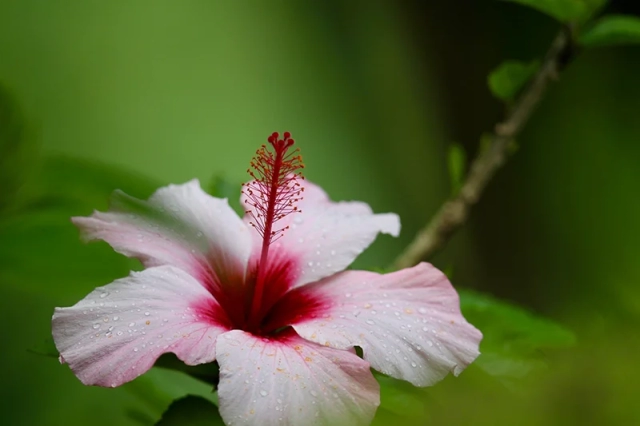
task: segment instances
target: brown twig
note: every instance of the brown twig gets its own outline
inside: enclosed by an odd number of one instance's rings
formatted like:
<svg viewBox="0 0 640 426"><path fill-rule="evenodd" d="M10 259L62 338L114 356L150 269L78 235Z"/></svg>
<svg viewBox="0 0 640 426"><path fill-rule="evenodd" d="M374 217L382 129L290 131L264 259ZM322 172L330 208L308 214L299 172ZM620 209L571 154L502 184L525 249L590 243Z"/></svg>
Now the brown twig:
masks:
<svg viewBox="0 0 640 426"><path fill-rule="evenodd" d="M481 151L471 164L469 172L459 192L444 203L431 221L416 236L410 245L396 258L393 267L399 269L412 266L423 260L427 259L443 247L450 238L465 222L473 205L477 203L485 188L498 169L504 164L510 145L519 134L529 119L550 83L557 79L559 73L573 57L575 53L571 37L572 29L568 28L556 37L538 71L530 83L510 109L504 120L496 125L489 148Z"/></svg>

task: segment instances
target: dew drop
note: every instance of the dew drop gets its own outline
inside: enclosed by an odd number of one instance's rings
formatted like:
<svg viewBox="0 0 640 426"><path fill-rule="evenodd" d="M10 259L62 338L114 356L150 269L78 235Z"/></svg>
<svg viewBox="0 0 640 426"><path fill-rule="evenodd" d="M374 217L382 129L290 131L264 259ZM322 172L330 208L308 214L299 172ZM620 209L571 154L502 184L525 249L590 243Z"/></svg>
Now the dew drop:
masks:
<svg viewBox="0 0 640 426"><path fill-rule="evenodd" d="M138 352L139 350L136 346L133 350L134 352Z"/></svg>
<svg viewBox="0 0 640 426"><path fill-rule="evenodd" d="M417 366L418 365L414 362L412 362L411 365L413 368L416 368Z"/></svg>
<svg viewBox="0 0 640 426"><path fill-rule="evenodd" d="M293 220L294 223L299 225L303 223L303 219L298 215L296 215Z"/></svg>
<svg viewBox="0 0 640 426"><path fill-rule="evenodd" d="M370 320L366 320L366 323L370 325L374 325L375 324L374 321Z"/></svg>
<svg viewBox="0 0 640 426"><path fill-rule="evenodd" d="M97 323L93 325L93 329L98 329L100 328L100 324Z"/></svg>
<svg viewBox="0 0 640 426"><path fill-rule="evenodd" d="M118 321L119 319L119 317L118 316L114 316L113 319L113 321Z"/></svg>
<svg viewBox="0 0 640 426"><path fill-rule="evenodd" d="M109 292L102 292L104 293L100 294L100 298L104 298L108 296L109 294Z"/></svg>
<svg viewBox="0 0 640 426"><path fill-rule="evenodd" d="M431 341L427 341L428 346L432 347L433 346L433 342Z"/></svg>
<svg viewBox="0 0 640 426"><path fill-rule="evenodd" d="M422 314L426 314L428 312L426 308L422 307L420 308L418 308L418 312Z"/></svg>
<svg viewBox="0 0 640 426"><path fill-rule="evenodd" d="M309 267L313 267L314 263L311 261L309 261L308 264Z"/></svg>
<svg viewBox="0 0 640 426"><path fill-rule="evenodd" d="M318 395L316 391L312 390L311 389L310 393L313 397L317 397Z"/></svg>
<svg viewBox="0 0 640 426"><path fill-rule="evenodd" d="M260 390L260 395L264 397L266 397L268 394L269 393L265 390Z"/></svg>
<svg viewBox="0 0 640 426"><path fill-rule="evenodd" d="M128 326L131 327L135 326L135 324L133 321L131 324L130 322Z"/></svg>
<svg viewBox="0 0 640 426"><path fill-rule="evenodd" d="M335 250L331 250L330 253L332 256L335 255L336 255L336 251Z"/></svg>
<svg viewBox="0 0 640 426"><path fill-rule="evenodd" d="M346 292L345 297L348 298L352 297L352 294L351 293L347 293Z"/></svg>
<svg viewBox="0 0 640 426"><path fill-rule="evenodd" d="M428 332L428 328L427 327L423 327L422 330L426 332Z"/></svg>
<svg viewBox="0 0 640 426"><path fill-rule="evenodd" d="M150 316L150 311L149 313L148 311L143 314L146 316Z"/></svg>

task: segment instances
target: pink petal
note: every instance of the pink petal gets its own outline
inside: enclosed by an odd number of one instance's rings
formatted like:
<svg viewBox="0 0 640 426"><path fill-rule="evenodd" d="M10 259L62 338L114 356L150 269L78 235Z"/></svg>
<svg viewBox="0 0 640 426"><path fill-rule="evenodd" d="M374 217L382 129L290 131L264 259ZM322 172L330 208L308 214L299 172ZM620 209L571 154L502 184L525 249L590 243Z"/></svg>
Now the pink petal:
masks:
<svg viewBox="0 0 640 426"><path fill-rule="evenodd" d="M331 349L303 340L291 330L282 333L273 339L258 337L239 330L235 330L224 334L218 339L217 348L221 374L219 388L220 412L226 424L243 425L313 425L318 424L357 425L370 423L379 404L379 386L370 371L369 364L349 351Z"/></svg>
<svg viewBox="0 0 640 426"><path fill-rule="evenodd" d="M54 341L60 353L61 361L67 363L81 381L86 385L117 386L134 379L151 368L158 357L163 353L172 352L187 364L194 365L211 362L215 359L215 344L217 336L230 328L224 313L210 294L192 277L183 271L172 266L161 266L133 273L106 286L98 288L72 307L55 309L52 322Z"/></svg>
<svg viewBox="0 0 640 426"><path fill-rule="evenodd" d="M393 377L406 380L418 386L429 386L445 377L450 371L457 375L479 355L478 347L482 336L480 332L466 321L460 312L458 295L444 274L429 264L423 262L415 267L384 275L361 271L347 271L291 292L273 309L290 315L289 322L303 338L328 346L342 349L357 346L362 347L365 360L369 361L373 368ZM274 319L278 324L284 323L284 318Z"/></svg>
<svg viewBox="0 0 640 426"><path fill-rule="evenodd" d="M289 227L281 238L271 246L270 253L274 258L279 250L286 253L283 257L289 259L293 257L297 260L295 287L315 281L343 270L365 249L370 245L379 232L395 236L399 235L400 225L398 216L394 214L374 214L366 203L358 202L331 202L326 194L320 187L304 180L304 199L297 205L302 213L293 213L276 223L276 228ZM247 223L251 221L251 215L247 214L244 219ZM243 195L242 202L248 210L252 207L247 205ZM254 243L254 250L259 251L260 245ZM258 234L254 230L254 239L259 240Z"/></svg>
<svg viewBox="0 0 640 426"><path fill-rule="evenodd" d="M251 251L251 236L246 226L229 206L226 200L211 197L201 189L196 179L181 185L170 185L155 192L148 201L138 200L117 190L113 195L109 212L95 212L91 217L76 217L72 220L80 229L86 240L105 240L119 253L140 259L146 267L162 265L173 265L186 271L196 277L207 276L209 280L208 286L223 285L227 280L217 278L231 273L244 276Z"/></svg>

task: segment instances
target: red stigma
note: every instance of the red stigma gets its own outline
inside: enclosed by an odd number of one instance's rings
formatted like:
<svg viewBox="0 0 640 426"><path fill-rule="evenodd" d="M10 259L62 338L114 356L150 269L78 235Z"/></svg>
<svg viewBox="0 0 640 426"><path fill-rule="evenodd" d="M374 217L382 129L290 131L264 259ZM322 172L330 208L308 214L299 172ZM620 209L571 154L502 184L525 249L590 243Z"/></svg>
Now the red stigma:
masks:
<svg viewBox="0 0 640 426"><path fill-rule="evenodd" d="M275 132L267 138L271 148L263 144L257 151L251 162L251 168L247 170L254 181L245 184L242 192L246 198L246 203L254 209L245 211L252 217L251 225L261 234L263 241L249 316L247 320L247 328L257 328L260 320L260 306L265 286L265 274L269 248L271 243L282 237L288 226L276 228L275 223L290 214L300 212L296 204L302 199L301 193L304 189L299 181L303 179L300 169L304 168L298 149L290 149L294 143L289 132L285 132L280 140L279 133Z"/></svg>

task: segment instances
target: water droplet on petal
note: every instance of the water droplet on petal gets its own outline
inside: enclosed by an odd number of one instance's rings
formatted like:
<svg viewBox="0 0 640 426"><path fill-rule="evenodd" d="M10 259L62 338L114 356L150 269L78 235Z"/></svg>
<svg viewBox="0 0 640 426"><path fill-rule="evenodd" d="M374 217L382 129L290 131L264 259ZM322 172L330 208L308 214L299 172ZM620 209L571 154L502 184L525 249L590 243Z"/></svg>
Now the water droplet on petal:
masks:
<svg viewBox="0 0 640 426"><path fill-rule="evenodd" d="M314 263L311 261L309 261L308 264L309 267L313 267Z"/></svg>
<svg viewBox="0 0 640 426"><path fill-rule="evenodd" d="M336 254L336 251L335 250L331 250L330 253L332 256Z"/></svg>
<svg viewBox="0 0 640 426"><path fill-rule="evenodd" d="M203 235L203 233L199 231L198 231L196 235L197 238L201 238Z"/></svg>
<svg viewBox="0 0 640 426"><path fill-rule="evenodd" d="M100 328L100 324L97 323L93 325L93 329L97 329Z"/></svg>
<svg viewBox="0 0 640 426"><path fill-rule="evenodd" d="M266 397L268 394L269 393L265 390L260 390L260 395L264 397Z"/></svg>
<svg viewBox="0 0 640 426"><path fill-rule="evenodd" d="M313 397L317 397L318 395L316 391L312 390L311 389L310 393Z"/></svg>
<svg viewBox="0 0 640 426"><path fill-rule="evenodd" d="M146 316L150 316L150 311L149 313L148 311L143 314Z"/></svg>
<svg viewBox="0 0 640 426"><path fill-rule="evenodd" d="M118 316L114 316L113 319L113 321L116 321L120 318Z"/></svg>
<svg viewBox="0 0 640 426"><path fill-rule="evenodd" d="M422 314L426 314L428 312L426 308L420 307L422 308L418 308L418 312Z"/></svg>
<svg viewBox="0 0 640 426"><path fill-rule="evenodd" d="M370 320L366 320L366 323L370 325L374 325L375 324L374 321Z"/></svg>
<svg viewBox="0 0 640 426"><path fill-rule="evenodd" d="M413 363L412 361L411 366L415 368L417 367L417 364L414 362Z"/></svg>
<svg viewBox="0 0 640 426"><path fill-rule="evenodd" d="M133 322L128 325L130 327L131 327L135 326L135 322L134 324Z"/></svg>
<svg viewBox="0 0 640 426"><path fill-rule="evenodd" d="M351 293L347 293L346 292L345 297L349 298L353 295Z"/></svg>
<svg viewBox="0 0 640 426"><path fill-rule="evenodd" d="M108 296L109 294L109 292L102 292L104 293L100 294L100 298L104 298Z"/></svg>

